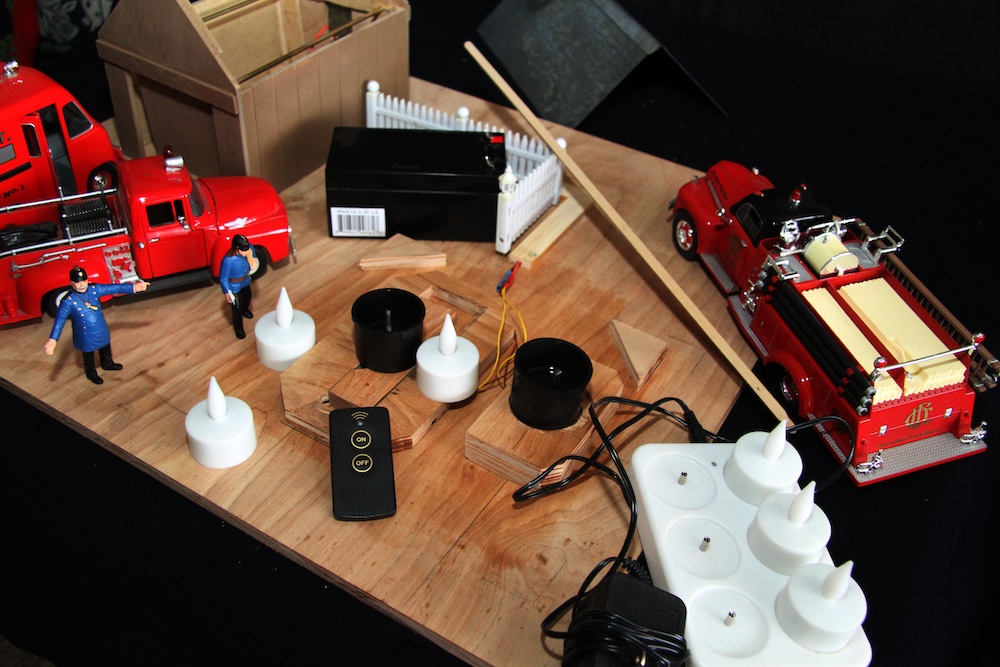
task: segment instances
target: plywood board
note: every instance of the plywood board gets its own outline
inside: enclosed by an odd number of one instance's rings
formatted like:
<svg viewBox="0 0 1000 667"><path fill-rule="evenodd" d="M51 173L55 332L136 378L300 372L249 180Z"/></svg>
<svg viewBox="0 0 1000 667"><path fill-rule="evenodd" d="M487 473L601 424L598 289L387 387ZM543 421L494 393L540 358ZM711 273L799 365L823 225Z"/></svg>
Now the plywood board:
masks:
<svg viewBox="0 0 1000 667"><path fill-rule="evenodd" d="M329 238L326 227L323 174L317 169L282 193L295 234L298 256L254 283L254 303L274 304L285 286L295 306L315 319L318 337L308 375L274 371L260 366L251 331L243 342L233 338L228 306L215 286L116 298L105 310L123 372L107 374L100 388L83 377L79 353L63 343L51 358L40 349L52 320L0 329L0 383L192 501L298 563L475 665L558 665L559 659L538 636L539 623L589 575L596 554L615 553L627 528L627 513L613 484L599 475L542 502L512 504L513 483L466 458L466 433L499 391L491 389L445 411L413 448L393 454L400 512L383 522L337 522L331 515L329 449L308 427L325 423L327 390L355 365L339 366L335 330L357 296L386 282L387 273L359 271L358 262L373 246L370 240ZM523 315L530 335L569 338L627 382L626 370L607 328L611 316L669 342L667 354L641 391L626 396L651 401L666 396L681 396L708 430L718 429L743 383L616 238L613 227L599 215L585 212L529 271L521 272L509 295ZM667 202L696 171L562 127L576 159L747 361L756 361L705 270L680 258L662 227ZM252 405L259 445L248 462L227 470L206 470L191 457L185 438L184 414L205 397L209 376L216 376L225 393ZM467 286L456 301L500 306L494 287L511 263L488 244L447 242L447 280ZM521 132L529 131L513 110L412 78L412 99L442 109L469 107L472 117ZM651 419L616 443L625 461L637 442L682 442L686 433L670 419ZM323 415L289 427L284 404L313 407ZM606 425L612 428L628 418L624 407ZM442 293L450 297L457 292L441 280ZM493 349L496 331L490 332L484 345ZM324 79L336 75L321 66ZM400 401L411 401L404 386Z"/></svg>
<svg viewBox="0 0 1000 667"><path fill-rule="evenodd" d="M598 444L588 411L584 409L576 423L567 428L548 431L532 428L520 422L509 408L510 387L508 386L497 394L466 434L466 457L506 479L521 484L527 483L542 473L560 457L573 454L589 455ZM621 396L624 386L615 370L594 362L594 373L587 390L588 397ZM570 474L579 464L567 462L553 469L543 481L544 485L555 483ZM605 404L596 412L602 422L613 414L616 406L612 404Z"/></svg>

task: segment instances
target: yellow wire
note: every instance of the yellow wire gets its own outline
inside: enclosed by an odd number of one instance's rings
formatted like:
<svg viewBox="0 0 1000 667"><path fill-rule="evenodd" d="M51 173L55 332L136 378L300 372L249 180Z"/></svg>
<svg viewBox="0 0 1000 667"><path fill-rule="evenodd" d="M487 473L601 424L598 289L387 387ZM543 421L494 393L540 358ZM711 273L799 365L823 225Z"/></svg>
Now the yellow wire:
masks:
<svg viewBox="0 0 1000 667"><path fill-rule="evenodd" d="M507 297L507 286L501 288L500 293L502 303L501 320L497 335L496 356L490 372L477 388L482 389L494 380L494 375L496 375L495 381L502 387L506 385L504 378L506 374L503 370L516 354L511 354L501 362L503 332L505 327L508 308L512 309L516 314L521 328L522 342L527 340L527 330L521 312Z"/></svg>
<svg viewBox="0 0 1000 667"><path fill-rule="evenodd" d="M497 370L500 361L500 357L502 350L502 336L506 319L506 310L507 308L506 301L504 298L502 305L500 324L497 335L496 355L495 360L487 376L479 385L478 389L483 389L492 379L494 374ZM501 296L503 296L503 292L506 288L501 291Z"/></svg>

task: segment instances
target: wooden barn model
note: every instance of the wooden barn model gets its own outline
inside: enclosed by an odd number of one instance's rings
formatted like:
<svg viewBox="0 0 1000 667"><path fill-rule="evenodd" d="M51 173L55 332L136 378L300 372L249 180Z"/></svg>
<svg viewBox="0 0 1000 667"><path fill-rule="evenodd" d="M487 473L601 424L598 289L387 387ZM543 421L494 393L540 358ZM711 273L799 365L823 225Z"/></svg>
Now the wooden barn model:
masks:
<svg viewBox="0 0 1000 667"><path fill-rule="evenodd" d="M129 157L154 155L170 144L197 175L252 175L266 178L280 191L324 164L335 125L364 126L364 83L374 79L393 94L403 96L409 93L409 3L402 0L262 0L120 0L99 33L98 48L106 67L120 143Z"/></svg>

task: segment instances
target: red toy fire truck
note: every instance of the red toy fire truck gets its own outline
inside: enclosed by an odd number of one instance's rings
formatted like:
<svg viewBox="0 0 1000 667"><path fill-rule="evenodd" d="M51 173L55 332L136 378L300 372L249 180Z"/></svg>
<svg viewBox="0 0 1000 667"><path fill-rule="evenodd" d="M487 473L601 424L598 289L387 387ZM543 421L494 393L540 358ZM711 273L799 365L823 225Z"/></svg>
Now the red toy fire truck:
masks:
<svg viewBox="0 0 1000 667"><path fill-rule="evenodd" d="M113 145L106 130L86 112L67 90L38 70L20 66L15 62L4 63L0 77L0 205L4 206L116 186L117 180L117 164L121 155Z"/></svg>
<svg viewBox="0 0 1000 667"><path fill-rule="evenodd" d="M80 265L94 282L115 283L155 279L152 290L216 278L221 261L235 234L243 234L254 244L262 268L288 257L292 240L284 204L272 186L262 179L251 177L193 178L180 159L167 148L162 156L125 160L102 127L90 118L62 87L36 71L7 64L0 77L0 181L4 195L0 207L0 326L41 316L43 310L54 314L60 297L68 287L69 268Z"/></svg>
<svg viewBox="0 0 1000 667"><path fill-rule="evenodd" d="M849 460L848 470L856 484L862 485L984 451L985 424L971 424L975 395L997 385L1000 363L982 344L983 335L971 333L948 312L895 255L904 240L890 227L877 234L859 219L838 219L805 187L777 188L759 172L725 160L681 188L673 204L673 243L686 260L699 259L727 297L731 315L762 361L776 394L803 418L837 415L849 425L851 432L835 421L823 422L818 432L839 461Z"/></svg>

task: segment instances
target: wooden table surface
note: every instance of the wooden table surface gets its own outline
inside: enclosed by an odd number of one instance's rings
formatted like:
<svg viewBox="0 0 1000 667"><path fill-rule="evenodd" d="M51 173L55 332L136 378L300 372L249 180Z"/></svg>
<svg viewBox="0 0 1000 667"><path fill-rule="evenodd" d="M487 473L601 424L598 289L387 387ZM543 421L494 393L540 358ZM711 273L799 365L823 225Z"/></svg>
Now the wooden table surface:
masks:
<svg viewBox="0 0 1000 667"><path fill-rule="evenodd" d="M106 312L121 373L104 373L105 383L97 387L84 378L79 354L65 336L52 358L43 354L51 319L0 330L0 379L6 388L278 551L474 664L523 665L558 664L561 643L542 640L540 620L577 591L587 574L603 558L617 554L627 531L627 509L615 485L596 475L553 496L526 503L512 502L516 485L465 459L465 433L498 389L490 389L444 414L414 448L394 454L398 512L390 519L352 524L332 518L328 447L284 423L279 374L259 364L253 334L237 342L228 319L229 308L217 286L200 286L180 291L120 298ZM676 395L689 404L709 430L720 426L743 384L609 224L592 207L529 269L520 270L508 297L522 311L529 338L549 336L571 341L622 376L626 395L647 400ZM571 155L749 365L755 359L727 315L723 300L700 266L682 261L671 246L667 204L680 185L695 175L693 170L554 125L552 132L567 139ZM324 177L322 168L283 193L298 250L296 259L272 270L254 285L254 311L261 315L272 309L283 286L296 308L313 316L319 340L344 323L355 297L406 271L360 271L358 261L379 249L380 240L330 239L326 230ZM247 401L253 410L259 445L249 460L227 471L202 468L189 454L184 424L186 413L205 397L213 374L226 394ZM491 290L512 264L489 244L427 242L447 254L446 275ZM613 318L667 341L665 359L641 390L633 384L607 326ZM516 112L413 78L410 99L446 111L468 106L473 117L525 133L530 131ZM625 460L638 443L686 441L686 433L664 419L649 419L616 442Z"/></svg>

